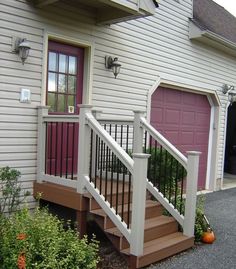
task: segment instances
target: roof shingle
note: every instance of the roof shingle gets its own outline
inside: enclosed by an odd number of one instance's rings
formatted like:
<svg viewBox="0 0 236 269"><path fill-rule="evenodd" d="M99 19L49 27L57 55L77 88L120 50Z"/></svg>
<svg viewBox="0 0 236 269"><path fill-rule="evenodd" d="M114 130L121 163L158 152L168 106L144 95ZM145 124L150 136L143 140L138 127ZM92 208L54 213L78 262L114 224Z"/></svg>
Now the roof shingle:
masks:
<svg viewBox="0 0 236 269"><path fill-rule="evenodd" d="M217 34L235 43L236 43L236 17L235 17L230 13L222 7L213 1L211 0L194 0L193 3L193 19L198 25L201 29L208 30Z"/></svg>

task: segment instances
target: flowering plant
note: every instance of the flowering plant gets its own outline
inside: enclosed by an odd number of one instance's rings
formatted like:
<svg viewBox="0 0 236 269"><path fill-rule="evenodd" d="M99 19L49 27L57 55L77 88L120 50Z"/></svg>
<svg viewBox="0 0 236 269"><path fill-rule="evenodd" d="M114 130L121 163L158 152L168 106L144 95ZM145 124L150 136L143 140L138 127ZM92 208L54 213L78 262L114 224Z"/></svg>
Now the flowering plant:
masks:
<svg viewBox="0 0 236 269"><path fill-rule="evenodd" d="M81 240L78 237L78 233L69 227L65 231L63 228L63 223L56 217L50 214L47 210L36 208L32 213L27 209L23 209L13 214L9 217L0 217L0 268L15 269L47 269L76 269L80 268L89 269L95 269L98 262L98 258L97 254L98 250L98 243L93 239L90 243L86 237Z"/></svg>

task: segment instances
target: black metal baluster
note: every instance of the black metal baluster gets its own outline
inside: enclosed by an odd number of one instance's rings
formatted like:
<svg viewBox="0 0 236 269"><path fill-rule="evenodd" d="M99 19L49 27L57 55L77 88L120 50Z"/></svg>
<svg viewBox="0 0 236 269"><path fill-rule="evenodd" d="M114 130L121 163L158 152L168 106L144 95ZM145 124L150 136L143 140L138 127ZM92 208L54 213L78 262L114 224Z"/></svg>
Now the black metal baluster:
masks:
<svg viewBox="0 0 236 269"><path fill-rule="evenodd" d="M159 168L159 176L158 187L159 191L161 191L161 187L162 175L162 152L163 154L162 150L162 146L160 146L160 153Z"/></svg>
<svg viewBox="0 0 236 269"><path fill-rule="evenodd" d="M177 203L177 199L178 185L178 181L179 167L179 163L176 159L176 168L175 183L175 194L174 207L176 208Z"/></svg>
<svg viewBox="0 0 236 269"><path fill-rule="evenodd" d="M129 171L129 178L128 193L128 206L127 221L127 227L129 230L130 224L130 210L131 196L131 174Z"/></svg>
<svg viewBox="0 0 236 269"><path fill-rule="evenodd" d="M153 157L152 155L149 159L148 157L148 179L154 184L152 176L152 162L154 162ZM145 153L147 153L151 154L152 152L152 146L151 148L152 142L152 136L150 136L149 139L149 148L147 152L147 148ZM155 164L153 164L153 169L155 169Z"/></svg>
<svg viewBox="0 0 236 269"><path fill-rule="evenodd" d="M121 218L123 222L124 219L124 205L125 191L125 167L122 163L123 176L122 187L122 209Z"/></svg>
<svg viewBox="0 0 236 269"><path fill-rule="evenodd" d="M158 165L157 146L157 142L155 139L154 153L153 168L154 172L153 170L153 180L152 178L154 186L157 186L157 183L160 184L158 183L160 179L160 177L159 179L157 175ZM151 150L151 156L152 154L152 148Z"/></svg>
<svg viewBox="0 0 236 269"><path fill-rule="evenodd" d="M114 154L112 151L111 169L111 179L110 194L110 207L112 207L113 203L113 182L114 176L113 178L114 173L113 175L114 167Z"/></svg>
<svg viewBox="0 0 236 269"><path fill-rule="evenodd" d="M95 189L97 186L97 171L98 165L99 151L98 136L97 134L96 137L96 146L95 161L95 180L94 178L95 184Z"/></svg>
<svg viewBox="0 0 236 269"><path fill-rule="evenodd" d="M167 173L168 158L168 152L169 151L165 150L165 154L164 169L164 175L163 190L163 194L165 198L166 196L166 187Z"/></svg>
<svg viewBox="0 0 236 269"><path fill-rule="evenodd" d="M122 163L121 165L120 168L121 166L122 178L122 200L121 209L122 207L121 212L121 219L123 222L124 218L124 205L125 189L125 171L124 166ZM121 149L123 146L123 125L121 125L120 143Z"/></svg>
<svg viewBox="0 0 236 269"><path fill-rule="evenodd" d="M117 124L115 124L115 141L117 141Z"/></svg>
<svg viewBox="0 0 236 269"><path fill-rule="evenodd" d="M105 165L105 201L107 201L107 192L108 178L108 146L106 146L106 154L105 158L106 156Z"/></svg>
<svg viewBox="0 0 236 269"><path fill-rule="evenodd" d="M101 139L101 143L100 146L101 144L100 151L101 151L100 154L101 154L100 157L100 194L102 194L102 179L103 165L103 143L104 143Z"/></svg>
<svg viewBox="0 0 236 269"><path fill-rule="evenodd" d="M183 166L182 165L181 176L181 186L180 201L180 207L179 211L181 215L183 212L183 196L184 182L184 172L185 170Z"/></svg>
<svg viewBox="0 0 236 269"><path fill-rule="evenodd" d="M169 178L169 200L171 203L172 193L172 182L173 178L172 180L173 170L173 156L171 155L170 165L170 169L169 173L170 171Z"/></svg>
<svg viewBox="0 0 236 269"><path fill-rule="evenodd" d="M117 170L117 174L116 187L116 214L118 211L118 205L119 191L119 176L120 164L120 160L116 157Z"/></svg>
<svg viewBox="0 0 236 269"><path fill-rule="evenodd" d="M109 148L109 170L107 171L111 171L111 151ZM109 128L109 134L111 137L111 133L112 129L111 130L112 126L110 123Z"/></svg>
<svg viewBox="0 0 236 269"><path fill-rule="evenodd" d="M126 150L127 154L129 154L130 156L129 151L129 126L127 123L126 137Z"/></svg>

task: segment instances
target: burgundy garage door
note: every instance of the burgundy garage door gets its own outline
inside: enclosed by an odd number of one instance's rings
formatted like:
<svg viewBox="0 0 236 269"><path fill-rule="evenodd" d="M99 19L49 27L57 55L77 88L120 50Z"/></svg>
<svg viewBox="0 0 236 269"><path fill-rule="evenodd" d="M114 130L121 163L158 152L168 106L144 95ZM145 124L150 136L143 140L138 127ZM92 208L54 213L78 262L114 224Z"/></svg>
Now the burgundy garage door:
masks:
<svg viewBox="0 0 236 269"><path fill-rule="evenodd" d="M184 154L190 150L201 151L199 173L198 188L205 188L207 163L208 148L210 117L210 113L211 109L207 97L203 95L160 87L152 94L151 111L151 124Z"/></svg>

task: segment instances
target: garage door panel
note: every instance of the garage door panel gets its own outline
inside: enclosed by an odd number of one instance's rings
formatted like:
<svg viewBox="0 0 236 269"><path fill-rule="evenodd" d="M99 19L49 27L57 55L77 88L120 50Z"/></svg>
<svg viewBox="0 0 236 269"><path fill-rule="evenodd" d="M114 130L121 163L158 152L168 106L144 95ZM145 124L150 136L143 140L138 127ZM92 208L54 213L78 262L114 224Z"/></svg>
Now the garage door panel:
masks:
<svg viewBox="0 0 236 269"><path fill-rule="evenodd" d="M178 103L181 102L181 94L177 91L168 90L168 91L165 92L167 93L163 93L163 97L162 97L164 101L168 102L166 103L171 103L175 104L177 101Z"/></svg>
<svg viewBox="0 0 236 269"><path fill-rule="evenodd" d="M164 113L163 110L165 109L161 108L154 108L151 112L151 118L154 118L155 119L155 123L160 123L158 122L162 123L163 121L163 117Z"/></svg>
<svg viewBox="0 0 236 269"><path fill-rule="evenodd" d="M192 94L192 93L185 92L182 98L183 100L183 104L188 105L190 105L191 106L196 104L196 99Z"/></svg>
<svg viewBox="0 0 236 269"><path fill-rule="evenodd" d="M199 146L205 145L203 146L208 146L208 139L206 142L206 136L209 134L206 132L195 132L195 139L194 141L196 145L201 145Z"/></svg>
<svg viewBox="0 0 236 269"><path fill-rule="evenodd" d="M180 132L181 141L179 142L183 145L192 145L194 142L194 132L189 131L187 132Z"/></svg>
<svg viewBox="0 0 236 269"><path fill-rule="evenodd" d="M181 115L179 110L170 109L166 109L165 113L165 117L164 118L166 123L169 124L173 124L171 123L178 124L180 120L180 117Z"/></svg>
<svg viewBox="0 0 236 269"><path fill-rule="evenodd" d="M192 122L196 121L195 120L195 113L192 111L183 111L182 118L182 120L183 124L190 125L192 126Z"/></svg>
<svg viewBox="0 0 236 269"><path fill-rule="evenodd" d="M207 97L203 95L177 90L159 87L152 96L151 111L151 124L172 143L184 154L186 155L186 151L201 151L202 153L200 157L199 172L199 180L198 184L199 188L203 188L205 186L207 163L209 133L210 119L210 113L211 109Z"/></svg>
<svg viewBox="0 0 236 269"><path fill-rule="evenodd" d="M196 123L197 125L209 127L209 122L208 113L197 113L196 116Z"/></svg>
<svg viewBox="0 0 236 269"><path fill-rule="evenodd" d="M167 138L172 144L172 141L179 141L179 132L177 131L169 131L161 130L160 133L166 137L164 138Z"/></svg>

